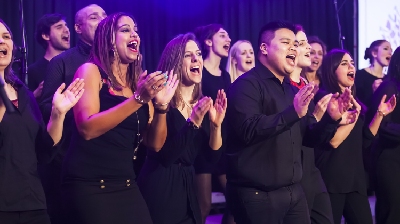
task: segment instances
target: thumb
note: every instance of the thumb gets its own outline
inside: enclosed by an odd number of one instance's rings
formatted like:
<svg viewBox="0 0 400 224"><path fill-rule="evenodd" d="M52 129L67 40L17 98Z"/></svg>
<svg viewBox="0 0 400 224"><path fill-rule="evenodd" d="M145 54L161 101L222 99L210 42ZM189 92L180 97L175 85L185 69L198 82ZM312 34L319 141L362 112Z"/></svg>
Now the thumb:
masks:
<svg viewBox="0 0 400 224"><path fill-rule="evenodd" d="M62 83L59 88L58 88L56 92L60 94L61 94L64 89L65 89L66 85L65 83Z"/></svg>
<svg viewBox="0 0 400 224"><path fill-rule="evenodd" d="M386 97L387 97L385 93L385 96L384 94L381 100L381 104L384 103L385 103Z"/></svg>
<svg viewBox="0 0 400 224"><path fill-rule="evenodd" d="M139 77L138 81L141 81L145 79L147 75L147 70L145 70Z"/></svg>

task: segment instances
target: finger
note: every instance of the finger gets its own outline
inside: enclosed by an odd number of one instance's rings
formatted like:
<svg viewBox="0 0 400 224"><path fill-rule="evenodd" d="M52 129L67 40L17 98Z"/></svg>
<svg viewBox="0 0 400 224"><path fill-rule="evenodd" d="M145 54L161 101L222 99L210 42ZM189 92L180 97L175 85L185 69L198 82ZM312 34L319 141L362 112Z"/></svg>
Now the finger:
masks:
<svg viewBox="0 0 400 224"><path fill-rule="evenodd" d="M153 83L157 81L162 78L166 77L166 74L164 73L161 72L163 71L158 71L154 72L146 76L146 83L151 83L149 82ZM158 79L154 80L153 79L155 78L158 77Z"/></svg>
<svg viewBox="0 0 400 224"><path fill-rule="evenodd" d="M73 85L70 85L71 88L67 88L68 91L72 92L76 92L79 87L80 87L83 82L83 79L79 79L81 80L76 80Z"/></svg>
<svg viewBox="0 0 400 224"><path fill-rule="evenodd" d="M75 97L77 100L78 101L82 96L84 92L84 89L81 89Z"/></svg>
<svg viewBox="0 0 400 224"><path fill-rule="evenodd" d="M64 83L62 83L59 88L58 88L56 92L60 94L61 94L64 89L65 89L66 84Z"/></svg>
<svg viewBox="0 0 400 224"><path fill-rule="evenodd" d="M78 86L74 92L71 92L75 95L78 95L81 90L84 89L85 83L83 82L81 82L79 86Z"/></svg>
<svg viewBox="0 0 400 224"><path fill-rule="evenodd" d="M173 88L176 82L177 78L177 74L172 74L174 75L170 75L169 80L168 78L167 82L166 86L167 85Z"/></svg>
<svg viewBox="0 0 400 224"><path fill-rule="evenodd" d="M306 99L304 102L306 103L307 106L314 97L314 93L311 93Z"/></svg>
<svg viewBox="0 0 400 224"><path fill-rule="evenodd" d="M383 96L381 100L381 105L383 102L384 104L387 96L387 95L386 94L384 95Z"/></svg>
<svg viewBox="0 0 400 224"><path fill-rule="evenodd" d="M146 70L139 76L138 81L139 82L145 80L147 77L147 70Z"/></svg>
<svg viewBox="0 0 400 224"><path fill-rule="evenodd" d="M73 81L68 87L66 90L70 90L75 87L75 86L79 81L81 79L77 78L74 80Z"/></svg>
<svg viewBox="0 0 400 224"><path fill-rule="evenodd" d="M397 96L393 95L390 100L391 104L393 107L394 109L397 103L396 98L396 97Z"/></svg>
<svg viewBox="0 0 400 224"><path fill-rule="evenodd" d="M301 95L301 99L305 100L312 92L314 87L309 84L308 84L307 88L304 88L304 90Z"/></svg>

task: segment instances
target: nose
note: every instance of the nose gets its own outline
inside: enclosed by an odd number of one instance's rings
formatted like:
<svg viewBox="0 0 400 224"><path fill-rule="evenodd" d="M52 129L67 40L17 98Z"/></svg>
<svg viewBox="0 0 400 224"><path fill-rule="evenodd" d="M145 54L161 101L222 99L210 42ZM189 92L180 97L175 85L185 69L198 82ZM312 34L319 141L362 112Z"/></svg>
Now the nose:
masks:
<svg viewBox="0 0 400 224"><path fill-rule="evenodd" d="M228 42L231 42L231 40L229 36L227 38Z"/></svg>
<svg viewBox="0 0 400 224"><path fill-rule="evenodd" d="M131 37L135 38L139 38L139 36L137 32L135 31L134 30L131 34Z"/></svg>
<svg viewBox="0 0 400 224"><path fill-rule="evenodd" d="M192 60L190 61L195 62L199 61L198 60L198 55L194 54L192 54Z"/></svg>

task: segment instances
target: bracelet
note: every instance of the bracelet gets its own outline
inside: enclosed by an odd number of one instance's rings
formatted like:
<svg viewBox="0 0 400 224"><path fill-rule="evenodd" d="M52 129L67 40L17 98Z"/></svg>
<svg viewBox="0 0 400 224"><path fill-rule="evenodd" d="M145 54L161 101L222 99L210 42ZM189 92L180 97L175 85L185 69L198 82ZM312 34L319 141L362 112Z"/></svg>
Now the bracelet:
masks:
<svg viewBox="0 0 400 224"><path fill-rule="evenodd" d="M146 104L147 102L142 99L141 100L141 96L135 92L134 93L134 99L140 104Z"/></svg>
<svg viewBox="0 0 400 224"><path fill-rule="evenodd" d="M377 111L380 116L384 117L386 114L378 109Z"/></svg>
<svg viewBox="0 0 400 224"><path fill-rule="evenodd" d="M162 110L158 108L154 107L154 112L158 114L166 114L169 110L169 106L166 108L168 109Z"/></svg>
<svg viewBox="0 0 400 224"><path fill-rule="evenodd" d="M199 129L200 127L195 124L194 123L189 117L187 120L187 124L190 128L195 129Z"/></svg>
<svg viewBox="0 0 400 224"><path fill-rule="evenodd" d="M165 106L169 104L169 102L160 104L161 103L153 102L155 106L156 105Z"/></svg>

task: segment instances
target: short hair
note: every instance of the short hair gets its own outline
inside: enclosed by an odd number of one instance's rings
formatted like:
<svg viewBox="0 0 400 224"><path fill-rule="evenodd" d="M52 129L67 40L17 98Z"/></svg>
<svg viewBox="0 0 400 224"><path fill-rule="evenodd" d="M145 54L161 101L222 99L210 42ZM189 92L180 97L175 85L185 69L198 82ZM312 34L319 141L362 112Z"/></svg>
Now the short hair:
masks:
<svg viewBox="0 0 400 224"><path fill-rule="evenodd" d="M91 4L87 6L85 6L85 7L81 9L76 12L74 20L75 20L75 24L79 24L83 21L81 21L83 11L87 8L89 7L96 6L101 7L96 4Z"/></svg>
<svg viewBox="0 0 400 224"><path fill-rule="evenodd" d="M284 21L274 21L267 24L262 27L259 33L258 42L258 46L260 46L263 42L267 42L265 43L270 44L271 40L275 37L275 31L279 30L280 29L288 29L292 31L294 33L296 33L296 29L294 24L290 22Z"/></svg>
<svg viewBox="0 0 400 224"><path fill-rule="evenodd" d="M381 44L382 44L389 41L385 40L381 39L383 40L376 40L371 43L370 47L365 49L365 51L364 60L369 59L371 65L372 64L374 63L374 58L372 54L372 52L376 52Z"/></svg>
<svg viewBox="0 0 400 224"><path fill-rule="evenodd" d="M38 43L45 49L49 46L48 45L47 41L43 39L42 35L44 34L46 35L50 35L51 26L60 21L62 20L66 21L65 16L64 16L60 14L56 13L54 14L46 14L41 17L38 21L36 25L35 38Z"/></svg>
<svg viewBox="0 0 400 224"><path fill-rule="evenodd" d="M222 28L223 30L223 26L220 24L211 24L207 25L198 27L194 30L194 35L195 33L196 38L199 42L201 50L203 54L203 58L207 58L209 54L209 48L205 43L206 40L208 39L212 39L212 37Z"/></svg>

